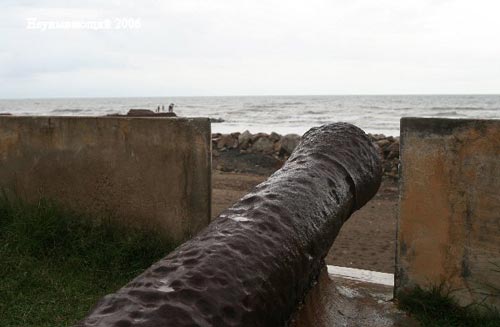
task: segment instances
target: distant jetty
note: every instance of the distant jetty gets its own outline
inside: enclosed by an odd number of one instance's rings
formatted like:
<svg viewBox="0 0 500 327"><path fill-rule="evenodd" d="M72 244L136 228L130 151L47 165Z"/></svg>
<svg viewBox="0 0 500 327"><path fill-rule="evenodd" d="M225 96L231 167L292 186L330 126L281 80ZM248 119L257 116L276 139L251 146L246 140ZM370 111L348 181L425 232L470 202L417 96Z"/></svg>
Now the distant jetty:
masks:
<svg viewBox="0 0 500 327"><path fill-rule="evenodd" d="M130 109L127 114L124 115L120 114L110 114L106 116L118 117L122 117L126 116L129 117L177 117L177 115L173 112L155 112L149 109Z"/></svg>

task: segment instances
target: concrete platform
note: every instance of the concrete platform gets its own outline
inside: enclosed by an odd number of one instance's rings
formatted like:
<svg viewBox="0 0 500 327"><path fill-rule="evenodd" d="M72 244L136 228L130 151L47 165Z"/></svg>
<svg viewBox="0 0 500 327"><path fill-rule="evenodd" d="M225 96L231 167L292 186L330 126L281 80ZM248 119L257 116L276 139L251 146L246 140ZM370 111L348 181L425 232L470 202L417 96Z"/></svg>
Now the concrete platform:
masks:
<svg viewBox="0 0 500 327"><path fill-rule="evenodd" d="M333 266L327 266L322 272L317 283L309 293L290 326L295 327L331 327L335 326L384 327L402 326L409 327L420 325L397 308L393 300L393 288L394 276L390 274L358 269Z"/></svg>

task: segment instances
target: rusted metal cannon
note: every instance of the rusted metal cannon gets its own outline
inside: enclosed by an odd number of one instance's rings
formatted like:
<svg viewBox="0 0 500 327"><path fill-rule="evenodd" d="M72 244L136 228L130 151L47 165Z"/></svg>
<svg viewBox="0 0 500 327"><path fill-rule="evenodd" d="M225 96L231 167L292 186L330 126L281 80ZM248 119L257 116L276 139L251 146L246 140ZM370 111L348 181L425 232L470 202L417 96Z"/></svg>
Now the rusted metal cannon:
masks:
<svg viewBox="0 0 500 327"><path fill-rule="evenodd" d="M285 326L299 303L316 280L324 263L324 259L342 225L354 211L364 205L378 190L381 179L381 163L376 149L362 130L350 124L338 123L311 129L305 134L296 149L283 167L220 215L201 233L158 262L117 292L103 298L79 326L173 326L177 327L190 326Z"/></svg>

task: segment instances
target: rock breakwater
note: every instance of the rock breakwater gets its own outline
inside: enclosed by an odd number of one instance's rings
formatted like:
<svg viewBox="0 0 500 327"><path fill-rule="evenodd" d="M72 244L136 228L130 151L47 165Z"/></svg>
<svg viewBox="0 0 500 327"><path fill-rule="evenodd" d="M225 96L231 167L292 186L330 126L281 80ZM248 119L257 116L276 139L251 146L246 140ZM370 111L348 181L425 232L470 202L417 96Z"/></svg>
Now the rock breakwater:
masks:
<svg viewBox="0 0 500 327"><path fill-rule="evenodd" d="M268 174L277 169L285 162L298 144L301 137L296 134L290 134L282 135L275 133L268 134L264 133L259 133L253 134L248 131L241 133L238 132L229 134L212 133L212 145L214 161L213 167L218 170ZM384 177L398 179L399 152L399 137L387 136L380 134L368 134L370 139L378 148L382 158L383 172Z"/></svg>

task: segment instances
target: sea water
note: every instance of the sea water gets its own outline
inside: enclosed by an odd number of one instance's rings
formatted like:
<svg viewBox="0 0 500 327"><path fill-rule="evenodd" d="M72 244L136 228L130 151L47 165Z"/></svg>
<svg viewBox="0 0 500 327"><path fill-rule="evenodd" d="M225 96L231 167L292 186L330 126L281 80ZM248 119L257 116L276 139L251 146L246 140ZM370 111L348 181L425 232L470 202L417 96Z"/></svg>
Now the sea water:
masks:
<svg viewBox="0 0 500 327"><path fill-rule="evenodd" d="M90 98L26 99L12 99L0 100L0 113L10 113L16 115L95 116L119 113L124 114L130 109L137 108L156 110L158 105L167 107L171 103L175 103L175 111L179 116L192 117L209 117L213 119L212 132L228 133L249 130L253 133L262 132L276 132L282 134L293 133L302 134L311 127L338 121L353 123L369 133L391 135L399 135L399 122L401 117L430 117L500 119L500 95L369 95L323 96L249 96L213 97L180 97Z"/></svg>

